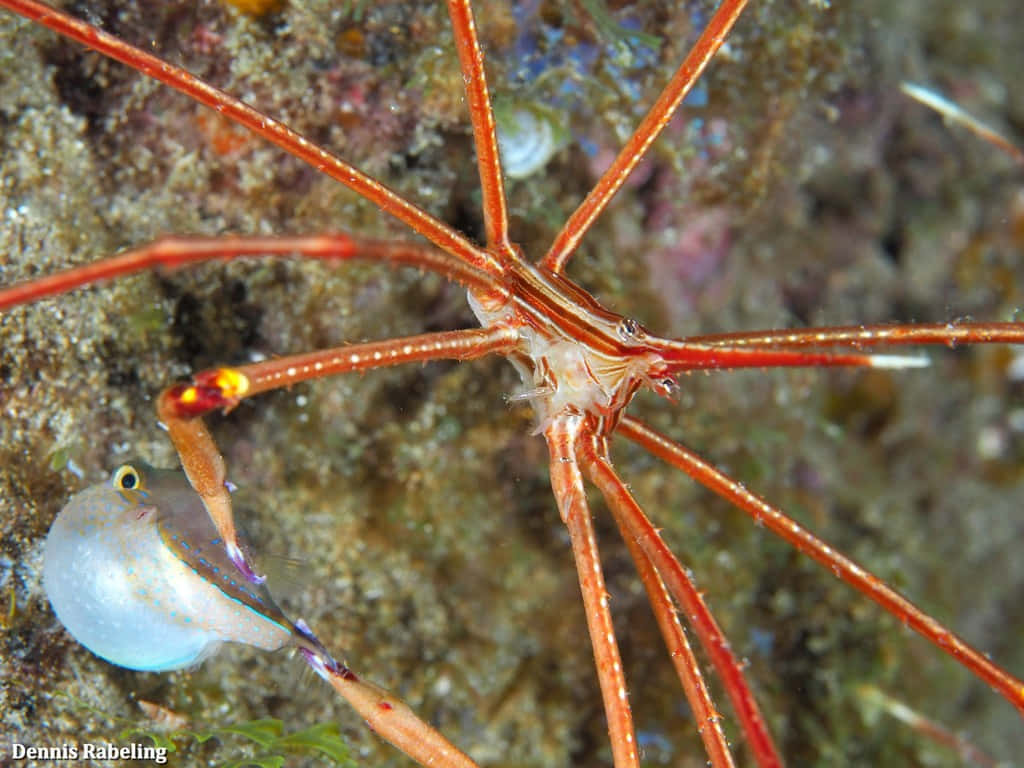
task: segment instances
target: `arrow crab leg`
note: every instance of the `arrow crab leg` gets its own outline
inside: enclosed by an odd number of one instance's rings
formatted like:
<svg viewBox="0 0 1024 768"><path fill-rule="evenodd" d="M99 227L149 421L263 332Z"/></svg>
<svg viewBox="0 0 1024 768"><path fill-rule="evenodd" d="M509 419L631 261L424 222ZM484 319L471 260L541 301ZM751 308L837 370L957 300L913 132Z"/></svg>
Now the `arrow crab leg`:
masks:
<svg viewBox="0 0 1024 768"><path fill-rule="evenodd" d="M740 665L732 653L729 644L688 573L673 556L673 567L664 572L665 560L659 568L643 542L655 532L645 515L611 465L605 440L592 433L580 447L580 459L590 480L599 488L614 517L647 590L664 638L685 690L709 758L716 767L732 765L732 757L721 726L721 717L712 703L696 658L690 648L678 619L676 605L686 617L722 679L745 736L759 766L782 766L783 762ZM672 590L666 589L665 579L671 579Z"/></svg>
<svg viewBox="0 0 1024 768"><path fill-rule="evenodd" d="M416 243L395 243L361 238L346 234L306 236L164 237L145 246L48 276L0 288L0 309L61 295L81 287L97 284L123 276L156 269L171 270L208 261L228 261L241 258L294 256L330 264L351 260L373 261L428 270L467 287L482 291L500 291L498 284L487 274L441 251Z"/></svg>
<svg viewBox="0 0 1024 768"><path fill-rule="evenodd" d="M632 716L628 700L626 682L615 632L593 525L578 461L581 441L587 438L584 419L579 414L556 419L544 433L550 450L550 468L552 487L562 519L568 529L579 581L606 714L615 768L638 768L639 758Z"/></svg>
<svg viewBox="0 0 1024 768"><path fill-rule="evenodd" d="M816 537L793 520L682 446L630 417L625 417L620 426L620 433L728 500L736 507L802 552L811 557L920 634L994 688L1024 716L1024 682L1005 671L875 576ZM672 573L682 574L682 569L646 519L638 516L630 527L631 534L642 537L642 546L668 579ZM672 590L678 599L684 587Z"/></svg>

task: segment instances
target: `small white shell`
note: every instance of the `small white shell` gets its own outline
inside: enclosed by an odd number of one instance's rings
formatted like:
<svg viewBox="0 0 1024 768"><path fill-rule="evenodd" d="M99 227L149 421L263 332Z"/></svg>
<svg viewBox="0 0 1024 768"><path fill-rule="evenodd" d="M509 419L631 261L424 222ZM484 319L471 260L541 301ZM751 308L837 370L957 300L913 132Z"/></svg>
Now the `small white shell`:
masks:
<svg viewBox="0 0 1024 768"><path fill-rule="evenodd" d="M513 179L525 178L543 168L555 153L567 144L567 133L559 114L553 110L534 105L499 104L495 106L495 117L497 129L497 137L504 174Z"/></svg>

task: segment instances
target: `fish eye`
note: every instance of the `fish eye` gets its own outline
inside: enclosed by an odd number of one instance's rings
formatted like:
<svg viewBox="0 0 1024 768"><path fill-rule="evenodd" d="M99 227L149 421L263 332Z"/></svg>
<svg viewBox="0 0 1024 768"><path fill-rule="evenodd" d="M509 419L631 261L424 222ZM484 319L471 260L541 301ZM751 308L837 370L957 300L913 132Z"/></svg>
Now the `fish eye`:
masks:
<svg viewBox="0 0 1024 768"><path fill-rule="evenodd" d="M123 465L114 473L113 483L114 487L120 490L130 490L137 489L141 484L141 477L138 471L131 465Z"/></svg>

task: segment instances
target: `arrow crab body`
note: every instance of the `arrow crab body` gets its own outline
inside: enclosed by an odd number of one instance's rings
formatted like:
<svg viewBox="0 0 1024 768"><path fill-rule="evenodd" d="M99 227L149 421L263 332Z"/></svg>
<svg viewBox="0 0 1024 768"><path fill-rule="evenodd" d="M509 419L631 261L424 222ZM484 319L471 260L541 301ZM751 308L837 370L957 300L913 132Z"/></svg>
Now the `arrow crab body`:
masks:
<svg viewBox="0 0 1024 768"><path fill-rule="evenodd" d="M304 385L244 404L215 427L232 475L255 514L265 549L313 558L317 572L297 609L330 645L394 688L482 762L581 763L606 760L604 724L561 522L552 514L543 452L523 436L538 425L528 411L501 402L525 389L499 360L398 368ZM831 53L854 68L849 92L819 81L815 109L784 76L800 71L801 58L788 48L775 78L794 90L755 100L727 126L748 160L704 137L691 150L663 149L633 188L625 190L570 270L609 306L673 336L709 330L885 320L1005 319L1021 283L1013 253L1012 173L872 86L854 51L865 30L850 16L768 7L755 10L757 27L792 42L828 30L852 36ZM927 606L1013 669L1021 618L1005 608L1021 585L1011 568L1000 568L1019 493L1009 352L988 348L935 357L935 372L740 373L687 376L678 404L638 398L635 412L691 445L916 597L935 581ZM471 325L468 309L440 279L375 267L263 262L136 278L3 316L12 421L4 446L13 510L42 510L10 517L18 553L29 550L67 494L44 462L56 445L96 478L130 451L171 467L175 458L153 423L151 398L171 379L205 367L354 341ZM27 251L25 276L53 271L68 252L83 261L168 233L348 230L397 236L367 205L176 98L21 26L23 60L62 65L49 103L18 101L32 156L52 157L21 185L58 212L40 224L30 204L5 234ZM868 604L681 478L632 448L619 446L616 465L698 579L741 656L747 656L770 722L791 761L917 757L935 747L884 718L873 722L854 694L858 684L958 691L958 702L932 715L974 733L997 754L1014 754L1018 719L1005 703L978 703L973 684ZM285 17L295 37L333 51L339 41L358 47L355 60L383 62L376 77L284 45L275 20L229 19L217 8L182 11L155 34L146 7L95 14L187 55L211 44L210 73L231 69L226 86L327 143L460 228L479 227L473 168L452 161L468 144L448 42L434 59L416 35L447 34L443 9L382 6L414 30L398 36L388 15L332 26L330 39L299 11ZM308 722L289 695L292 664L257 656L212 660L184 680L125 675L71 654L90 682L82 692L127 713L123 689L203 718L227 700L239 720L263 715ZM605 535L613 611L620 620L633 705L647 754L666 760L701 749L689 743L680 694L624 552ZM66 641L51 631L27 566L17 566L12 583L18 604L8 636L23 713L46 699L37 671L63 680ZM593 179L564 180L593 159L576 147L541 178L511 189L516 232L532 254L544 247ZM909 135L936 158L891 175L866 171L855 156L879 140ZM767 60L772 38L741 26L717 98L742 100L732 77ZM896 227L871 195L924 195L957 199L953 214L902 201ZM841 135L824 169L780 134ZM598 154L616 149L617 112L604 103L577 117L577 128L605 114ZM701 164L713 170L694 212L674 206ZM97 114L69 98L78 82L110 84ZM510 52L487 59L494 91L514 80L515 57ZM484 44L513 52L517 40L496 12ZM677 246L688 236L729 245L702 249L697 267ZM809 192L775 169L785 161L814 180ZM657 8L646 19L674 30L690 22ZM652 98L661 83L652 65L635 78ZM857 110L886 117L893 129L868 129ZM275 694L252 702L253 669ZM712 137L728 107L701 114ZM854 198L830 174L865 185ZM35 131L30 111L50 117L48 131ZM962 152L957 170L942 168L938 158ZM960 594L966 578L999 578ZM747 207L760 182L770 202ZM819 118L822 106L841 109L836 123ZM722 174L736 185L727 199L716 185ZM414 52L420 57L410 72L395 61ZM910 704L924 710L936 694L921 693ZM979 527L993 538L975 543L965 533ZM316 64L305 76L292 68L298 58ZM934 240L941 267L921 255ZM110 204L90 204L98 183ZM933 234L922 221L949 220Z"/></svg>

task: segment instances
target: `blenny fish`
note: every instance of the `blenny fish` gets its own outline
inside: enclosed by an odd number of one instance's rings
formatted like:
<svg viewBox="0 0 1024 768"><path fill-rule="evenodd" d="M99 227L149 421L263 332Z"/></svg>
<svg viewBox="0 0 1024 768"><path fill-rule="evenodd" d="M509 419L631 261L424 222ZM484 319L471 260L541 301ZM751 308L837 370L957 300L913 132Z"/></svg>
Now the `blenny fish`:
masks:
<svg viewBox="0 0 1024 768"><path fill-rule="evenodd" d="M248 579L231 559L202 501L182 471L158 470L138 460L119 467L107 482L90 487L72 497L53 522L44 546L43 584L55 612L68 631L86 648L114 665L141 671L167 671L197 665L226 642L240 643L271 651L287 646L296 647L306 663L361 715L372 729L422 765L441 765L450 768L478 768L474 762L394 695L356 676L348 667L334 660L301 619L291 621L275 602L265 584Z"/></svg>
<svg viewBox="0 0 1024 768"><path fill-rule="evenodd" d="M58 619L77 640L95 654L115 665L141 671L163 671L195 666L226 642L242 643L269 651L292 645L329 664L334 662L302 621L294 622L285 616L264 584L254 584L243 577L230 559L200 499L182 472L156 469L138 460L118 467L107 482L90 487L73 496L54 521L45 543L43 584Z"/></svg>

